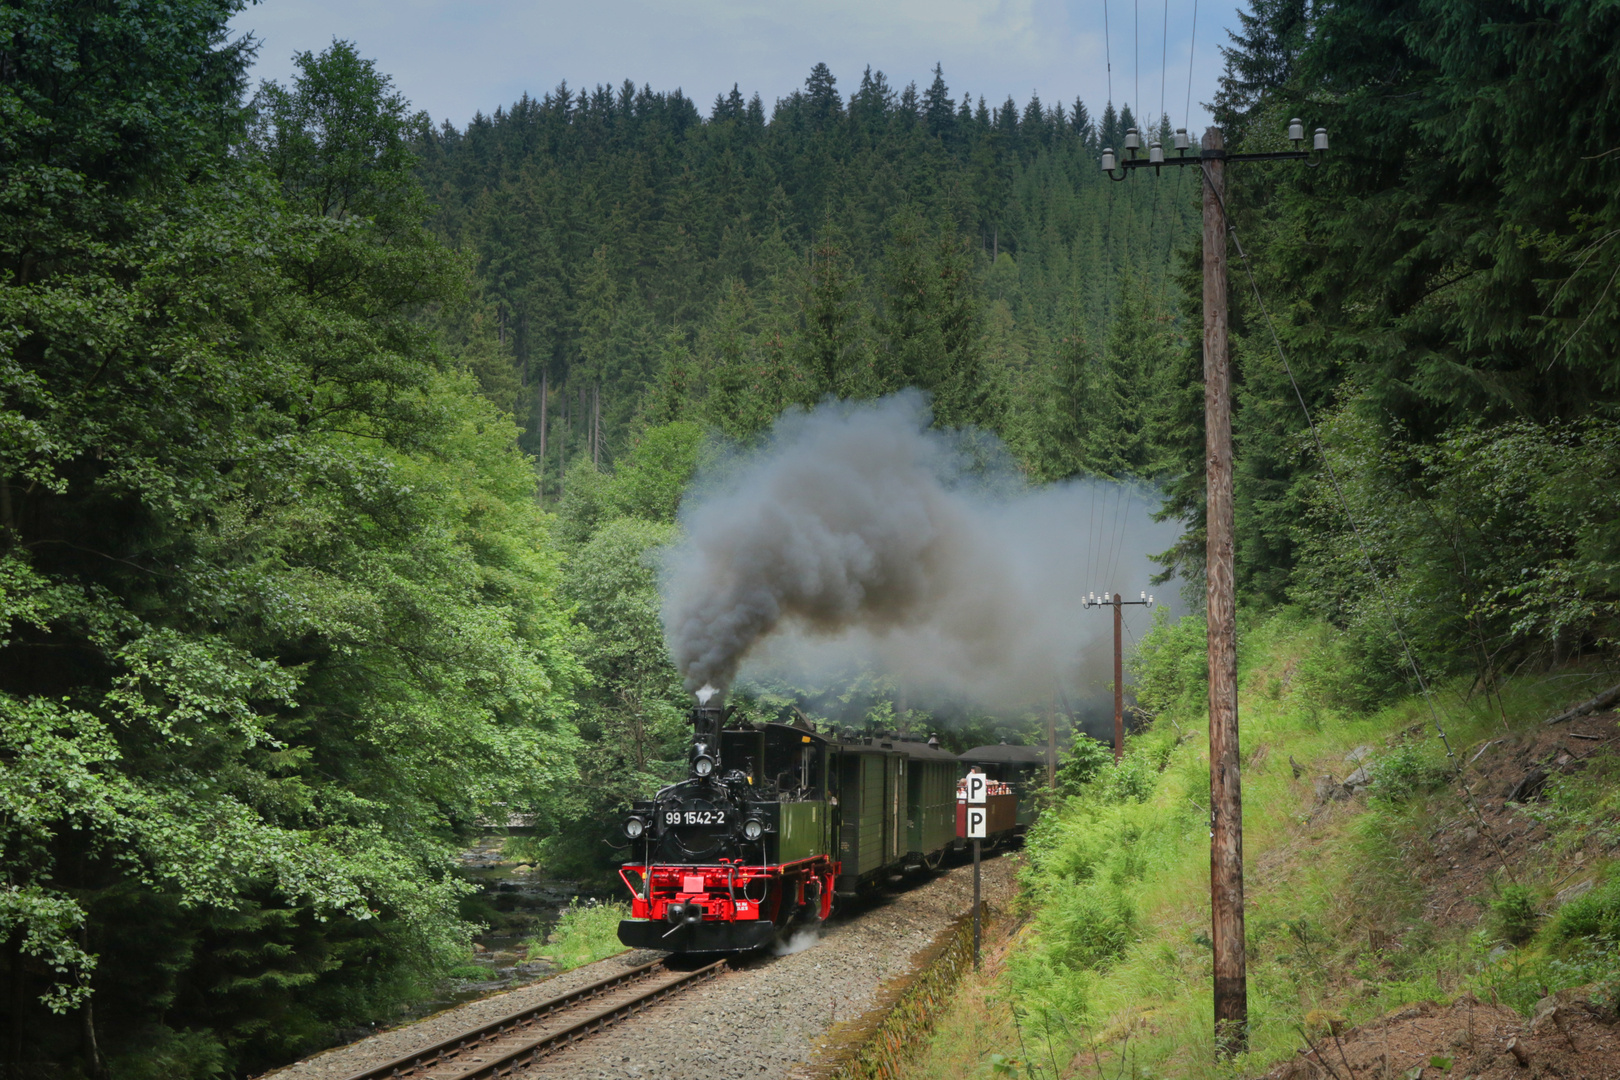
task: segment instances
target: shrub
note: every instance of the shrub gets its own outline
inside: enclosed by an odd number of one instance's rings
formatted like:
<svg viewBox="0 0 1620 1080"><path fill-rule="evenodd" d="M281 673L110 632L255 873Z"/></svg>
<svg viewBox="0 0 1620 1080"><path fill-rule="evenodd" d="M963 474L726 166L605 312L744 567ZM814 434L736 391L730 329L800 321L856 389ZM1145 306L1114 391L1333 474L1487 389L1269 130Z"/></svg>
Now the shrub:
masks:
<svg viewBox="0 0 1620 1080"><path fill-rule="evenodd" d="M536 941L528 942L528 954L531 959L542 957L549 960L559 971L566 971L626 951L616 936L619 922L630 917L628 904L587 900L582 904L576 896L561 913L557 923L546 937L543 945Z"/></svg>
<svg viewBox="0 0 1620 1080"><path fill-rule="evenodd" d="M1395 803L1402 802L1442 786L1447 778L1447 771L1444 766L1426 756L1415 742L1403 742L1386 755L1373 762L1368 769L1371 777L1370 793Z"/></svg>
<svg viewBox="0 0 1620 1080"><path fill-rule="evenodd" d="M1614 876L1604 884L1564 905L1553 919L1549 933L1554 942L1573 943L1585 940L1604 942L1620 942L1620 876Z"/></svg>
<svg viewBox="0 0 1620 1080"><path fill-rule="evenodd" d="M1134 905L1121 891L1107 887L1078 888L1055 898L1052 916L1047 927L1051 943L1049 952L1053 961L1069 968L1104 968L1123 953L1135 936L1137 921Z"/></svg>
<svg viewBox="0 0 1620 1080"><path fill-rule="evenodd" d="M1206 624L1202 616L1189 615L1171 622L1168 608L1160 608L1154 613L1153 628L1142 640L1129 662L1138 705L1152 717L1182 705L1196 713L1207 696L1208 677Z"/></svg>
<svg viewBox="0 0 1620 1080"><path fill-rule="evenodd" d="M1495 897L1488 902L1493 915L1497 937L1514 945L1521 945L1527 942L1534 936L1541 917L1530 891L1526 886L1513 884L1501 888Z"/></svg>
<svg viewBox="0 0 1620 1080"><path fill-rule="evenodd" d="M1062 795L1070 796L1079 794L1083 787L1098 779L1112 764L1110 749L1098 740L1088 737L1077 737L1071 751L1056 773L1056 788Z"/></svg>
<svg viewBox="0 0 1620 1080"><path fill-rule="evenodd" d="M1142 802L1153 792L1159 770L1155 755L1142 748L1133 748L1133 752L1127 753L1113 770L1110 780L1110 795L1121 801Z"/></svg>

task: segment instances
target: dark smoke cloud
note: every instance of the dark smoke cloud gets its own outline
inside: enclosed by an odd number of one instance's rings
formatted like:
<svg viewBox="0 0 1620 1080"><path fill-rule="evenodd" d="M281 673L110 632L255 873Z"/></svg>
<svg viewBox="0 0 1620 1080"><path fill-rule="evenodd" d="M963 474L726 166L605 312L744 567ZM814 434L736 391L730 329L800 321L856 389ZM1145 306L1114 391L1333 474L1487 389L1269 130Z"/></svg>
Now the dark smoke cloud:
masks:
<svg viewBox="0 0 1620 1080"><path fill-rule="evenodd" d="M1149 520L1160 500L1145 491L1093 480L1029 488L1009 466L983 464L1006 459L1002 448L986 435L934 432L924 397L909 391L876 402L830 405L781 417L765 449L701 479L682 515L686 538L664 556L663 617L670 653L689 691L709 684L726 691L746 660L752 668L827 673L872 665L920 691L938 691L1003 704L1050 698L1055 688L1082 699L1111 677L1111 613L1081 608L1085 595L1106 589L1135 599L1157 568L1146 557L1173 544L1180 527ZM1138 639L1150 623L1144 611L1129 608L1132 633Z"/></svg>

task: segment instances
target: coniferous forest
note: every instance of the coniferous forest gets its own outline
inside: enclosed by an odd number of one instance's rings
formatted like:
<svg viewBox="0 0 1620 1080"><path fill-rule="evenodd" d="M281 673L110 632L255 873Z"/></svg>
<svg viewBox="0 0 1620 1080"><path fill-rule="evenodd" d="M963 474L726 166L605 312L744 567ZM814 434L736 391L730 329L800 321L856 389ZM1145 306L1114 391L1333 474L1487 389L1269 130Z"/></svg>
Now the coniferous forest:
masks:
<svg viewBox="0 0 1620 1080"><path fill-rule="evenodd" d="M460 125L419 113L357 42L301 56L287 84L249 85L253 44L226 35L238 0L16 0L0 7L0 992L6 1076L167 1078L251 1075L331 1043L340 1028L391 1016L467 954L472 925L454 855L489 823L517 813L537 823L528 857L579 881L606 875L608 823L684 767L684 696L664 649L652 552L677 535L680 497L701 460L757 440L785 409L923 388L939 425L996 432L1031 483L1092 475L1158 484L1186 535L1160 562L1194 584L1201 579L1204 459L1198 173L1186 168L1110 182L1097 159L1136 125L1168 142L1175 121L1108 102L988 102L938 69L925 88L816 65L793 95L767 104L741 86L707 104L636 82L538 92ZM1369 707L1409 687L1383 605L1394 604L1425 672L1485 686L1578 655L1613 655L1620 618L1620 11L1589 0L1254 0L1229 44L1214 110L1230 149L1283 150L1290 116L1331 130L1334 149L1318 170L1253 165L1229 170L1239 594L1248 610L1303 609L1342 633L1355 701ZM905 707L880 680L798 703L892 718ZM973 714L953 737L993 736L997 719Z"/></svg>

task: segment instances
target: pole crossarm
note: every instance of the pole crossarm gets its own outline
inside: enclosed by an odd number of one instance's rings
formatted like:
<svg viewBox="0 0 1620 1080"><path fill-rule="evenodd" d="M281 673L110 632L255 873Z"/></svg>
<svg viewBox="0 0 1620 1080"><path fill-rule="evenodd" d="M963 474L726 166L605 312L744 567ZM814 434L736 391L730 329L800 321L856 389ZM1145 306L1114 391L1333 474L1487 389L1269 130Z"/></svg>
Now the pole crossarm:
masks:
<svg viewBox="0 0 1620 1080"><path fill-rule="evenodd" d="M1119 167L1126 170L1152 168L1157 172L1160 168L1169 166L1198 165L1205 161L1220 160L1228 162L1251 161L1272 161L1295 160L1305 161L1313 167L1318 163L1319 155L1311 151L1285 151L1239 154L1230 154L1218 151L1202 151L1198 156L1183 155L1156 161L1144 158L1127 160L1119 163Z"/></svg>
<svg viewBox="0 0 1620 1080"><path fill-rule="evenodd" d="M1166 158L1163 147L1156 138L1147 147L1147 156L1141 158L1141 136L1135 127L1127 130L1125 141L1125 160L1118 160L1112 148L1104 149L1102 156L1102 170L1112 180L1123 181L1132 170L1152 168L1157 175L1163 167L1215 162L1268 161L1303 161L1308 167L1315 168L1320 164L1329 146L1326 129L1318 128L1314 134L1310 151L1299 148L1305 137L1302 122L1296 117L1289 125L1288 137L1297 149L1284 151L1232 154L1219 147L1202 147L1195 153L1189 153L1190 144L1184 127L1176 129L1174 137L1175 156Z"/></svg>

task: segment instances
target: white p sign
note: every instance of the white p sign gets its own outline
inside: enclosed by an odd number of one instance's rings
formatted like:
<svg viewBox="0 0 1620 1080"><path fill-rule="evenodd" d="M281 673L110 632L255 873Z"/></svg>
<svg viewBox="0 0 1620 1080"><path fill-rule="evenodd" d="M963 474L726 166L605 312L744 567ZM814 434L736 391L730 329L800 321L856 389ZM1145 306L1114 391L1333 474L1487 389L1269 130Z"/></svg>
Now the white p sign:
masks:
<svg viewBox="0 0 1620 1080"><path fill-rule="evenodd" d="M983 807L969 806L966 811L966 831L968 839L983 839L987 837L987 810Z"/></svg>
<svg viewBox="0 0 1620 1080"><path fill-rule="evenodd" d="M986 802L987 786L987 777L981 773L970 773L965 777L966 789L966 800L969 805L983 806Z"/></svg>

